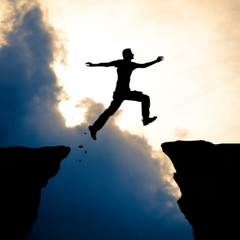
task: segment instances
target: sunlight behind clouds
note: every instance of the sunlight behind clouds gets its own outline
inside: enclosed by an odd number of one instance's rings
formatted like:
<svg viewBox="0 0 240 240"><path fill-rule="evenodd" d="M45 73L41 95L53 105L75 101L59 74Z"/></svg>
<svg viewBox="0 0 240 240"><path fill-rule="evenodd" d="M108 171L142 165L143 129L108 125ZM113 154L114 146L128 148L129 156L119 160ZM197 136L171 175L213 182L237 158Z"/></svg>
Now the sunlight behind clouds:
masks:
<svg viewBox="0 0 240 240"><path fill-rule="evenodd" d="M85 108L80 108L75 106L75 101L71 99L72 100L66 101L61 101L59 105L59 109L62 113L65 119L66 119L66 123L65 121L67 127L73 127L77 125L79 125L79 123L84 122L84 114L86 110Z"/></svg>
<svg viewBox="0 0 240 240"><path fill-rule="evenodd" d="M235 94L231 101L223 103L223 99L229 99L229 91L225 90L217 91L220 86L224 87L230 80L237 89L240 83L236 80L239 76L237 65L239 61L232 46L238 46L239 35L236 19L237 15L232 12L232 6L236 4L235 0L227 2L221 1L217 4L206 1L144 1L77 1L73 0L57 2L42 0L48 9L51 23L58 29L62 29L68 39L67 46L68 54L66 67L62 67L56 62L54 67L60 83L69 97L60 104L60 109L66 119L67 126L79 125L83 120L84 109L76 108L76 103L87 96L97 102L102 102L106 108L111 102L117 79L116 69L112 67L108 68L100 67L89 68L84 64L89 61L95 63L112 61L123 58L121 53L124 48L131 48L134 54L133 61L142 63L154 60L160 55L164 55L164 61L145 69L138 69L133 72L130 85L130 89L141 91L150 96L151 100L150 115L159 117L153 124L146 127L142 127L141 105L136 102L125 101L121 107L122 113L116 121L121 129L146 137L154 148L158 150L160 142L177 140L180 136L184 139L206 139L218 142L227 140L237 141L240 128L234 121L232 123L228 121L228 116L234 116L238 107L238 94ZM224 105L224 111L219 111L214 107L219 103ZM180 131L187 131L188 135L176 134L176 128ZM237 129L235 137L230 132L233 127Z"/></svg>
<svg viewBox="0 0 240 240"><path fill-rule="evenodd" d="M1 50L1 109L1 141L4 146L30 145L31 146L65 144L71 146L72 154L68 160L64 162L59 173L44 190L49 193L42 198L40 213L45 215L39 217L43 229L35 224L35 239L39 237L45 239L44 234L51 239L54 233L60 234L54 239L69 239L69 233L80 237L83 231L89 234L88 228L94 228L95 239L99 237L98 229L103 230L101 238L105 239L105 232L112 239L109 229L109 223L113 234L124 233L119 239L125 239L140 236L132 239L149 239L151 233L157 237L158 232L170 239L187 239L178 235L185 231L181 224L186 221L176 204L176 199L180 197L181 193L173 178L174 168L171 162L161 150L161 143L168 141L183 140L202 140L216 142L240 142L239 116L240 112L239 95L240 91L239 56L238 52L240 41L239 1L171 0L119 0L114 1L106 0L93 1L81 0L41 0L41 4L28 0L29 11L20 8L23 1L14 0L8 1L17 11L10 8L8 23L0 31L12 30L1 39ZM87 67L85 63L89 61L94 63L107 62L122 58L123 48L131 48L135 57L133 61L142 63L154 60L162 54L165 60L146 69L138 69L132 74L131 89L141 91L151 97L151 116L159 116L156 121L146 127L142 126L141 107L138 102L125 101L118 112L113 116L99 133L97 142L92 140L87 128L111 102L117 79L116 68ZM78 144L82 144L89 154L85 155L79 151ZM56 84L56 75L63 92ZM79 232L79 225L84 230ZM56 59L59 52L61 57ZM173 220L181 216L178 221ZM58 110L63 114L64 120ZM33 2L35 7L31 9Z"/></svg>

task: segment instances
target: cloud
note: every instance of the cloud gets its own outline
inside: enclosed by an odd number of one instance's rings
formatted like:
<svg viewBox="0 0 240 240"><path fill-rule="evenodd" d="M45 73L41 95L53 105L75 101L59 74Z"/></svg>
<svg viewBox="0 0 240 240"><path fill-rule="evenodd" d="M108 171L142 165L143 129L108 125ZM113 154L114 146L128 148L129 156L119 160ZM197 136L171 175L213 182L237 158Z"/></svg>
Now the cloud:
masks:
<svg viewBox="0 0 240 240"><path fill-rule="evenodd" d="M187 138L188 134L189 136L189 131L185 129L183 129L175 128L174 133L174 137L175 135L176 139L182 139Z"/></svg>
<svg viewBox="0 0 240 240"><path fill-rule="evenodd" d="M42 190L38 218L26 240L35 239L41 240L56 239L112 239L171 239L193 239L190 225L181 213L176 203L176 198L168 193L171 186L165 177L171 174L170 168L171 164L168 159L153 157L151 148L145 139L121 130L116 126L115 121L121 112L114 114L98 134L98 140L94 141L90 136L87 127L104 110L103 103L96 103L91 99L85 99L82 103L87 109L84 123L74 128L66 128L63 117L58 109L58 96L63 92L57 83L57 78L51 66L60 53L66 53L53 27L46 22L46 13L40 5L36 2L29 5L27 1L20 8L11 0L10 5L14 10L9 18L13 23L11 31L6 31L4 36L6 43L0 47L0 130L1 134L0 143L2 147L18 145L32 147L41 147L47 145L65 145L71 147L71 153L61 164L61 168L58 174L50 180L46 188ZM77 147L83 145L82 150ZM87 154L83 153L87 149Z"/></svg>
<svg viewBox="0 0 240 240"><path fill-rule="evenodd" d="M61 90L56 83L56 76L51 66L58 52L63 52L57 46L59 40L56 35L53 28L48 23L43 20L43 13L38 4L32 5L31 3L30 6L23 5L19 10L16 10L15 15L8 19L14 19L14 24L11 31L5 33L5 39L6 43L0 48L0 96L1 106L0 113L1 123L0 127L1 135L1 145L20 144L25 142L23 138L19 137L21 135L28 140L37 126L45 125L47 120L49 127L55 122L59 122L59 114L57 108L57 95ZM11 6L15 6L14 1Z"/></svg>

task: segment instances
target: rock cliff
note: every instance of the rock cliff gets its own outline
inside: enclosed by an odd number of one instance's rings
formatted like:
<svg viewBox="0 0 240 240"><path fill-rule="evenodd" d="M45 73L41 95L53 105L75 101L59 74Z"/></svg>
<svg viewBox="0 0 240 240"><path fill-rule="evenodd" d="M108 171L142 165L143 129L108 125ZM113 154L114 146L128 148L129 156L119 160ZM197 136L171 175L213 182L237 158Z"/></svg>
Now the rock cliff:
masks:
<svg viewBox="0 0 240 240"><path fill-rule="evenodd" d="M25 238L31 230L33 224L36 220L40 201L41 188L46 186L49 179L56 175L60 168L60 163L62 159L66 158L70 151L70 147L60 146L52 147L32 148L22 147L16 146L18 147L0 148L1 164L0 172L1 180L1 199L0 203L1 213L0 217L1 219L1 239L11 240L16 239L21 240Z"/></svg>
<svg viewBox="0 0 240 240"><path fill-rule="evenodd" d="M238 161L240 160L240 144L213 144L209 142L201 141L178 141L174 142L168 142L161 145L164 153L168 155L172 162L176 170L174 178L180 188L182 195L178 202L180 209L193 227L193 235L196 240L229 239L236 239L238 235L239 216L240 210L238 201L239 179Z"/></svg>

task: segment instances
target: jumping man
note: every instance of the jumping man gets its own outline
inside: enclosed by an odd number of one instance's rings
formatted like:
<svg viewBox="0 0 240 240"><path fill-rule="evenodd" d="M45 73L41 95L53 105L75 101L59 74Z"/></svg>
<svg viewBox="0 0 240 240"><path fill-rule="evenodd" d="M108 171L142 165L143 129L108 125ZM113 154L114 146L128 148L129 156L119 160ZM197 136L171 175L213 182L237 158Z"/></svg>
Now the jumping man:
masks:
<svg viewBox="0 0 240 240"><path fill-rule="evenodd" d="M113 115L118 109L124 100L128 100L137 101L142 103L142 109L143 125L145 126L152 122L156 120L157 117L155 116L151 118L149 116L150 100L149 96L142 93L138 91L131 91L129 87L130 79L133 70L137 68L145 68L163 60L163 56L158 57L156 60L142 64L132 62L133 56L134 56L130 49L126 49L122 51L123 59L114 61L107 63L92 64L90 61L85 64L90 67L100 66L104 67L108 67L113 66L117 68L118 79L117 81L116 88L113 94L113 99L108 109L105 110L94 123L92 126L89 126L89 130L93 139L96 140L96 134L104 125L107 121L109 117Z"/></svg>

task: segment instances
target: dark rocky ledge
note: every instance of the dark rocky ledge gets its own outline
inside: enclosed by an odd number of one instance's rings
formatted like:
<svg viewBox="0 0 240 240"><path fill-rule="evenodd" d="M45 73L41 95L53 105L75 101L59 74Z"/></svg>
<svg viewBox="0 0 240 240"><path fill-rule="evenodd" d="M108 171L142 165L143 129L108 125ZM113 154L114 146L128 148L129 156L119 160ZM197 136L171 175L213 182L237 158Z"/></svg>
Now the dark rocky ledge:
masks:
<svg viewBox="0 0 240 240"><path fill-rule="evenodd" d="M239 223L239 214L240 212L238 196L239 186L239 171L240 149L240 144L213 144L209 142L201 141L177 141L175 142L168 142L161 145L164 153L168 155L172 162L176 170L174 178L180 188L182 195L178 202L180 209L193 227L193 235L196 240L229 239L236 239L238 235Z"/></svg>
<svg viewBox="0 0 240 240"><path fill-rule="evenodd" d="M1 178L1 199L0 203L1 213L1 233L2 239L11 240L16 239L21 240L25 238L31 230L33 224L36 220L40 201L41 188L46 187L48 180L57 174L60 168L60 163L62 159L66 158L70 151L70 147L60 146L52 147L32 148L22 147L16 146L18 147L0 148L1 164L0 172Z"/></svg>

